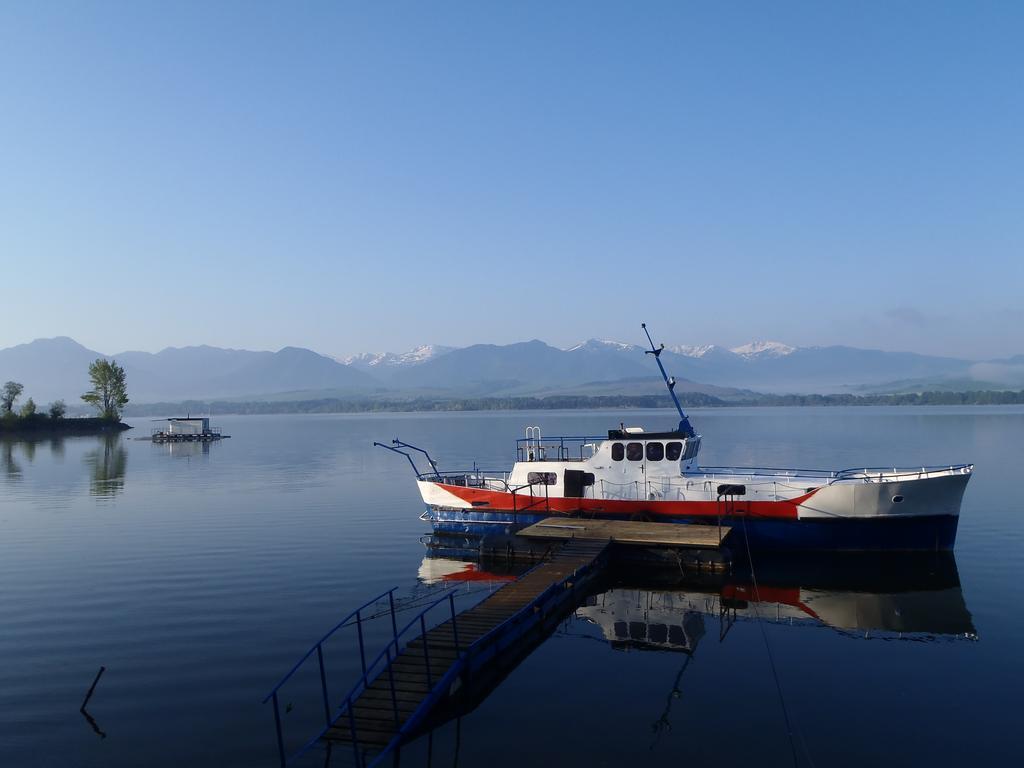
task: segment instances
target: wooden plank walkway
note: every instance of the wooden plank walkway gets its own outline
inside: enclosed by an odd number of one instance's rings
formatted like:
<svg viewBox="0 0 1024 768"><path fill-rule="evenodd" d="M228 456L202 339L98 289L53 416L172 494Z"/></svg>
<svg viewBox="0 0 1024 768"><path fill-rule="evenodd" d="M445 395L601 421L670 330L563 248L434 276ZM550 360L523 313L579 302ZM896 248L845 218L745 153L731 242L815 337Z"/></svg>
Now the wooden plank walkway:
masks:
<svg viewBox="0 0 1024 768"><path fill-rule="evenodd" d="M731 529L727 526L701 525L609 520L589 520L573 518L549 518L518 531L519 536L536 539L609 541L620 544L707 549L719 549Z"/></svg>
<svg viewBox="0 0 1024 768"><path fill-rule="evenodd" d="M499 652L498 643L523 633L540 621L544 606L549 604L546 594L553 585L563 585L566 593L577 574L590 570L608 548L609 541L586 541L582 540L567 543L544 561L517 580L502 587L474 607L456 616L454 628L451 618L408 644L393 661L390 676L387 669L371 682L353 703L352 710L357 752L377 752L376 760L398 743L396 736L410 734L428 713L421 707L441 680L458 665L460 675L472 670L475 656L478 663L484 663L488 655ZM346 710L322 737L331 742L353 744L352 720ZM439 701L450 691L443 691Z"/></svg>

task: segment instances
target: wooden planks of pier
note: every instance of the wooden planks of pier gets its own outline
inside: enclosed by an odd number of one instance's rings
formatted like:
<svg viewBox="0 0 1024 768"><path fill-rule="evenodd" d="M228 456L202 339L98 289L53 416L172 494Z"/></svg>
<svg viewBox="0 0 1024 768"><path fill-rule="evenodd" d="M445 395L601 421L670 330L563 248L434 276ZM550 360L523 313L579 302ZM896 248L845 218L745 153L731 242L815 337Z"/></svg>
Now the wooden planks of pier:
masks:
<svg viewBox="0 0 1024 768"><path fill-rule="evenodd" d="M718 549L732 528L726 526L700 525L610 520L590 520L570 518L549 518L518 531L519 536L534 539L613 542L618 544L695 549Z"/></svg>
<svg viewBox="0 0 1024 768"><path fill-rule="evenodd" d="M517 580L502 587L480 603L455 617L440 624L407 645L392 663L391 670L381 673L353 703L351 713L345 712L324 735L325 740L353 745L359 755L375 751L377 760L398 743L400 735L410 735L429 712L430 706L424 706L441 681L457 667L458 676L432 704L461 685L461 677L473 673L543 620L545 613L561 608L579 586L575 582L596 571L596 565L609 548L608 540L578 540L569 541L544 561Z"/></svg>

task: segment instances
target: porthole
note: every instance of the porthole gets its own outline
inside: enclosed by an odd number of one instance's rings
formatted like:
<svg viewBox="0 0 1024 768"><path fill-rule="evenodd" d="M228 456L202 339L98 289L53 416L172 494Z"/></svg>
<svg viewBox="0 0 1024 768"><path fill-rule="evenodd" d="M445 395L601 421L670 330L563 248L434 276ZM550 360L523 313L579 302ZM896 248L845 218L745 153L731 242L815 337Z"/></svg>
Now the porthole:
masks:
<svg viewBox="0 0 1024 768"><path fill-rule="evenodd" d="M902 495L896 495L892 497L892 502L895 503L899 503L903 502L904 498Z"/></svg>

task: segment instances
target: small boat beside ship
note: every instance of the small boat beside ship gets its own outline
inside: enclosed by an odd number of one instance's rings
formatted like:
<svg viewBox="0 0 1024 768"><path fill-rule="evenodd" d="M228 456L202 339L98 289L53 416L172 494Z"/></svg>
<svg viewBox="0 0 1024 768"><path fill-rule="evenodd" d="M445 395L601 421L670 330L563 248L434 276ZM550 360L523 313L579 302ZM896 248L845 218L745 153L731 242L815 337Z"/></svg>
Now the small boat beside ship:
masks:
<svg viewBox="0 0 1024 768"><path fill-rule="evenodd" d="M398 440L378 445L405 456L413 467L428 519L437 533L469 534L510 533L550 517L563 516L724 526L752 549L801 550L951 550L954 545L963 494L974 469L972 464L912 467L869 467L834 470L702 466L699 461L702 439L692 426L674 391L675 380L667 374L660 358L664 345L656 348L644 324L647 340L681 420L674 429L656 432L621 425L602 436L542 436L539 427L527 427L526 437L517 441L515 463L507 471L441 471L426 450ZM430 469L421 472L410 450L425 457Z"/></svg>

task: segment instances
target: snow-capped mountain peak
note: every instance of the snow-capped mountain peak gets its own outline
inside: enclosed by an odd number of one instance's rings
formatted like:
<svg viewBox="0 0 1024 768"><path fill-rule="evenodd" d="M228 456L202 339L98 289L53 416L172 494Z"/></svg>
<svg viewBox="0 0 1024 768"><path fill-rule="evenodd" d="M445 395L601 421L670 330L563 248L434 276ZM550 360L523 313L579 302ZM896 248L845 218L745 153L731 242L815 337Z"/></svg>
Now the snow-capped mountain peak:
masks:
<svg viewBox="0 0 1024 768"><path fill-rule="evenodd" d="M421 345L407 352L396 356L397 360L395 364L403 365L420 363L451 351L455 348L446 346L429 344L427 345Z"/></svg>
<svg viewBox="0 0 1024 768"><path fill-rule="evenodd" d="M570 352L587 349L594 350L604 350L627 351L633 349L635 345L612 340L600 339L590 339L573 346L564 351Z"/></svg>
<svg viewBox="0 0 1024 768"><path fill-rule="evenodd" d="M391 353L377 353L366 352L342 357L333 357L336 361L344 365L372 366L377 364Z"/></svg>
<svg viewBox="0 0 1024 768"><path fill-rule="evenodd" d="M694 358L701 358L718 348L715 344L707 344L705 345L675 345L665 348L672 352L684 356Z"/></svg>
<svg viewBox="0 0 1024 768"><path fill-rule="evenodd" d="M343 365L354 365L358 367L371 368L414 365L424 362L432 358L451 351L455 348L439 345L420 345L412 350L399 354L390 352L378 353L361 353L338 359Z"/></svg>
<svg viewBox="0 0 1024 768"><path fill-rule="evenodd" d="M748 359L756 357L784 357L796 351L796 348L777 341L755 341L744 345L732 348L730 351Z"/></svg>

